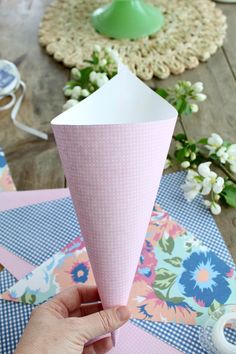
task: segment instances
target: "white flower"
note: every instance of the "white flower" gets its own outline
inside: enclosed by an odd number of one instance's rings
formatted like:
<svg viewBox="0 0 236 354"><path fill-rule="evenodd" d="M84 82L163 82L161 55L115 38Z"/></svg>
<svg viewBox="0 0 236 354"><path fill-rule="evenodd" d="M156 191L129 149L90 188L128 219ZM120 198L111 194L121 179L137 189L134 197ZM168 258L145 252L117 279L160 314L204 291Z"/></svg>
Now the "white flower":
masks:
<svg viewBox="0 0 236 354"><path fill-rule="evenodd" d="M79 86L75 86L72 91L72 93L71 97L74 99L78 99L81 93L81 87Z"/></svg>
<svg viewBox="0 0 236 354"><path fill-rule="evenodd" d="M195 96L195 99L200 102L204 101L205 99L206 101L207 96L205 94L201 93L197 93Z"/></svg>
<svg viewBox="0 0 236 354"><path fill-rule="evenodd" d="M219 176L220 177L217 177L213 185L213 192L217 194L221 193L224 187L224 178L223 178Z"/></svg>
<svg viewBox="0 0 236 354"><path fill-rule="evenodd" d="M109 55L113 62L116 62L114 63L118 64L120 60L118 52L116 50L112 49L110 53L109 54Z"/></svg>
<svg viewBox="0 0 236 354"><path fill-rule="evenodd" d="M170 167L172 163L171 163L170 159L167 158L165 162L164 169L168 169Z"/></svg>
<svg viewBox="0 0 236 354"><path fill-rule="evenodd" d="M188 168L190 166L190 162L188 161L184 161L181 163L181 167L186 168Z"/></svg>
<svg viewBox="0 0 236 354"><path fill-rule="evenodd" d="M91 83L95 83L97 79L97 73L94 71L92 71L89 76L89 81L90 79Z"/></svg>
<svg viewBox="0 0 236 354"><path fill-rule="evenodd" d="M208 177L209 176L211 171L210 172L210 168L211 162L204 162L206 163L201 163L198 167L198 171L200 175L204 177Z"/></svg>
<svg viewBox="0 0 236 354"><path fill-rule="evenodd" d="M72 99L68 100L63 106L63 109L64 111L71 108L72 107L78 103L78 101L74 99Z"/></svg>
<svg viewBox="0 0 236 354"><path fill-rule="evenodd" d="M99 73L99 75L97 77L96 83L98 87L100 87L107 83L109 80L106 74L107 73Z"/></svg>
<svg viewBox="0 0 236 354"><path fill-rule="evenodd" d="M106 59L102 59L99 61L99 65L102 67L103 67L107 64L107 60Z"/></svg>
<svg viewBox="0 0 236 354"><path fill-rule="evenodd" d="M214 215L219 215L221 212L221 207L218 203L212 202L210 207L211 211Z"/></svg>
<svg viewBox="0 0 236 354"><path fill-rule="evenodd" d="M227 151L227 148L223 146L218 149L220 150L217 150L216 154L219 158L221 163L225 164L229 157L229 155Z"/></svg>
<svg viewBox="0 0 236 354"><path fill-rule="evenodd" d="M72 94L72 89L67 87L66 85L64 89L63 88L64 94L66 97L70 97Z"/></svg>
<svg viewBox="0 0 236 354"><path fill-rule="evenodd" d="M98 53L102 52L101 51L101 49L100 45L94 45L94 51Z"/></svg>
<svg viewBox="0 0 236 354"><path fill-rule="evenodd" d="M72 67L71 74L72 78L76 80L80 80L81 76L81 74L79 70L79 68L78 70L75 66L73 69Z"/></svg>
<svg viewBox="0 0 236 354"><path fill-rule="evenodd" d="M217 148L218 148L223 144L223 140L220 135L216 133L212 133L210 137L208 139L208 144Z"/></svg>
<svg viewBox="0 0 236 354"><path fill-rule="evenodd" d="M202 92L204 87L202 82L197 82L193 84L192 87L195 92L196 93L200 93Z"/></svg>
<svg viewBox="0 0 236 354"><path fill-rule="evenodd" d="M198 173L192 170L189 170L187 175L186 177L185 184L180 187L183 189L183 190L185 198L190 202L191 201L198 195L202 187L202 183L194 178L197 176L199 176Z"/></svg>
<svg viewBox="0 0 236 354"><path fill-rule="evenodd" d="M217 149L221 147L223 143L223 140L220 135L216 134L217 133L212 133L210 137L207 140L208 145L206 145L206 147L210 152L210 154L214 153Z"/></svg>
<svg viewBox="0 0 236 354"><path fill-rule="evenodd" d="M82 89L81 92L81 96L86 97L87 97L91 94L90 93L87 89Z"/></svg>
<svg viewBox="0 0 236 354"><path fill-rule="evenodd" d="M110 47L106 47L105 50L106 53L109 54L111 53L112 49Z"/></svg>
<svg viewBox="0 0 236 354"><path fill-rule="evenodd" d="M191 111L194 113L198 112L199 108L197 104L193 103L191 104L190 105Z"/></svg>
<svg viewBox="0 0 236 354"><path fill-rule="evenodd" d="M212 188L211 178L210 177L206 177L206 179L205 177L202 183L202 187L203 185L201 192L202 195L208 195L210 192Z"/></svg>
<svg viewBox="0 0 236 354"><path fill-rule="evenodd" d="M236 164L236 144L232 144L232 146L231 144L227 151L228 155L228 157L227 162L228 162L233 165Z"/></svg>
<svg viewBox="0 0 236 354"><path fill-rule="evenodd" d="M97 73L93 71L90 74L89 78L91 82L91 83L95 84L99 87L103 86L103 85L109 81L108 77L107 77L106 73Z"/></svg>
<svg viewBox="0 0 236 354"><path fill-rule="evenodd" d="M188 182L182 186L183 191L184 193L184 197L185 197L187 201L191 202L199 193L201 188L201 185L193 182Z"/></svg>

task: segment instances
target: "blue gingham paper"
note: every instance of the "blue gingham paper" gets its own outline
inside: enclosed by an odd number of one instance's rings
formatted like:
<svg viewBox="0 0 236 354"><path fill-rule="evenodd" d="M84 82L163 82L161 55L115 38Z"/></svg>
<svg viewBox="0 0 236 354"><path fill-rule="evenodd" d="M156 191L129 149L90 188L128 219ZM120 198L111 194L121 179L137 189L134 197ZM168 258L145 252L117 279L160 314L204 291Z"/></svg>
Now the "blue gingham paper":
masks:
<svg viewBox="0 0 236 354"><path fill-rule="evenodd" d="M58 200L11 210L0 213L0 243L19 256L32 263L38 265L62 248L80 234L80 230L70 197ZM157 201L163 209L167 210L173 218L194 234L200 239L220 257L232 267L233 261L211 215L205 208L200 196L190 204L185 201L180 187L184 182L186 172L179 172L163 176L157 197ZM168 323L164 324L138 320L131 320L134 324L141 327L146 331L174 346L187 354L196 354L205 353L199 342L199 327ZM0 354L12 354L28 320L34 306L0 300ZM0 275L0 293L5 291L14 284L15 280L5 269Z"/></svg>

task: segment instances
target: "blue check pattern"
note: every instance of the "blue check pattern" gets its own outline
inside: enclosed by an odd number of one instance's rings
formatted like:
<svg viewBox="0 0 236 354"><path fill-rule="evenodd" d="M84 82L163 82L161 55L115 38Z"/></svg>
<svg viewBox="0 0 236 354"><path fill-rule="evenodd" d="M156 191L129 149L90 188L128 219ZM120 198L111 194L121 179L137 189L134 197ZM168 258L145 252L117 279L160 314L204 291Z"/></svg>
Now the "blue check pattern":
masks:
<svg viewBox="0 0 236 354"><path fill-rule="evenodd" d="M72 202L70 198L59 199L59 200L11 210L0 213L0 243L19 256L32 263L38 265L62 248L80 234L80 228L76 218ZM163 176L157 197L157 201L163 209L167 210L173 218L194 234L228 264L233 266L233 261L211 215L205 208L200 197L189 204L184 198L180 186L184 183L185 171ZM187 354L199 354L205 353L199 341L199 327L176 324L155 323L150 321L132 320L133 323L149 333L172 345ZM12 354L28 320L34 306L0 300L0 354ZM3 292L15 283L15 279L5 270L0 273L0 292ZM227 335L232 342L236 337L231 332Z"/></svg>

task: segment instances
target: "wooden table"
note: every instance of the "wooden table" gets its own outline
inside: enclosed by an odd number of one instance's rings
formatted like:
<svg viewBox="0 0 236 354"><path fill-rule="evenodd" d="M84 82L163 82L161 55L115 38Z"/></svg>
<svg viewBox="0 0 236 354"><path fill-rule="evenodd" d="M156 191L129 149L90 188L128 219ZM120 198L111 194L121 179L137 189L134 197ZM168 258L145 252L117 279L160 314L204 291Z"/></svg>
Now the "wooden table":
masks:
<svg viewBox="0 0 236 354"><path fill-rule="evenodd" d="M0 145L4 148L16 186L18 190L64 187L65 181L63 172L49 123L52 118L61 112L64 101L62 88L68 77L69 71L49 57L39 45L37 35L39 23L45 9L51 0L0 0L0 58L4 58L17 63L23 79L27 85L27 93L19 115L19 119L49 134L49 141L43 141L25 133L14 127L9 117L9 111L0 112ZM200 81L204 82L208 99L201 107L200 112L189 119L184 117L184 126L189 136L197 138L208 135L213 132L217 132L230 141L236 142L236 44L235 37L236 15L236 5L222 5L218 5L228 17L228 33L223 47L206 63L201 64L195 70L185 72L182 76L172 77L159 84L163 86L171 86L180 79L189 80L193 82ZM224 208L223 213L215 218L221 232L236 262L236 209ZM175 131L182 131L178 123Z"/></svg>

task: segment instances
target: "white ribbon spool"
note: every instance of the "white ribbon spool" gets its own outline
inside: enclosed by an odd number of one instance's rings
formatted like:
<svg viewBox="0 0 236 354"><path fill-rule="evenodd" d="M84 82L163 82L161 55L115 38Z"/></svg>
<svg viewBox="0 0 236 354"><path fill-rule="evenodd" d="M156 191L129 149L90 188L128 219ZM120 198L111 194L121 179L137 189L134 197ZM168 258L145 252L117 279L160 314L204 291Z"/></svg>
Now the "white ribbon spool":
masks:
<svg viewBox="0 0 236 354"><path fill-rule="evenodd" d="M218 319L213 327L212 332L212 341L214 345L220 353L225 354L231 354L236 353L236 345L230 343L226 338L224 333L224 329L227 323L229 323L232 321L236 321L236 312L231 312L233 313L226 313L223 315Z"/></svg>
<svg viewBox="0 0 236 354"><path fill-rule="evenodd" d="M24 82L20 78L20 74L16 66L12 63L6 60L0 60L0 101L6 97L11 97L11 101L4 105L0 105L0 111L8 109L14 106L11 112L11 118L15 126L30 134L34 135L44 140L48 140L48 135L38 130L28 126L23 123L19 122L16 118L22 103L26 90L26 86ZM21 94L17 100L16 99L15 92L21 87Z"/></svg>

